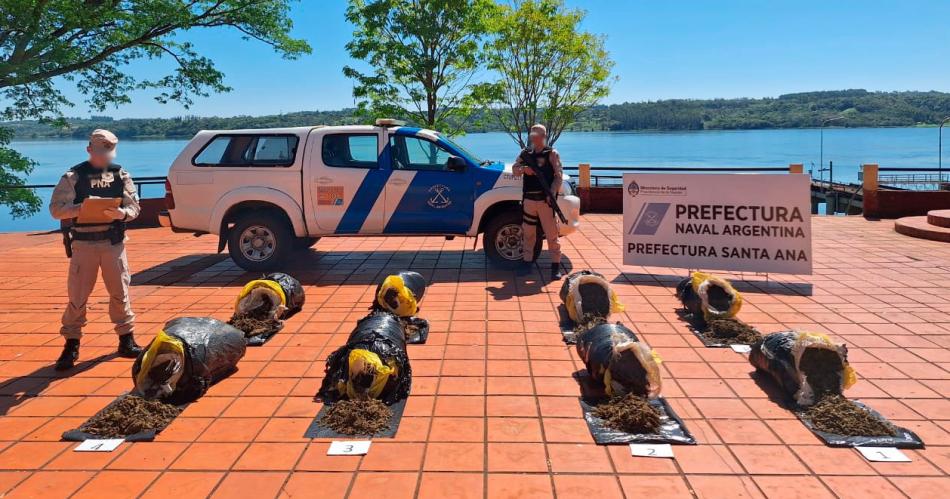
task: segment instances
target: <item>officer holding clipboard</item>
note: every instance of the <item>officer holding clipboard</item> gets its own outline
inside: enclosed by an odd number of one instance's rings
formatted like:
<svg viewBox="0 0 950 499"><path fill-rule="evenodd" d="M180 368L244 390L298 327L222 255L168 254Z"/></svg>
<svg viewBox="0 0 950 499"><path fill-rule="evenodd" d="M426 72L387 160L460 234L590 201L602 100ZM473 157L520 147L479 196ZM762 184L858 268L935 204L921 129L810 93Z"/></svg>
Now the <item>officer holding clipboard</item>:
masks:
<svg viewBox="0 0 950 499"><path fill-rule="evenodd" d="M119 338L118 355L135 359L141 350L133 338L134 319L129 296L130 275L125 249L125 224L139 215L140 209L136 190L130 175L120 166L113 163L116 153L117 137L109 131L99 129L92 132L87 149L89 159L71 168L62 176L53 193L49 208L52 216L61 221L67 256L71 257L67 282L69 301L63 314L61 333L65 339L65 347L55 366L56 370L67 370L73 367L78 357L82 329L86 322L87 301L96 283L100 269L109 297L109 314Z"/></svg>

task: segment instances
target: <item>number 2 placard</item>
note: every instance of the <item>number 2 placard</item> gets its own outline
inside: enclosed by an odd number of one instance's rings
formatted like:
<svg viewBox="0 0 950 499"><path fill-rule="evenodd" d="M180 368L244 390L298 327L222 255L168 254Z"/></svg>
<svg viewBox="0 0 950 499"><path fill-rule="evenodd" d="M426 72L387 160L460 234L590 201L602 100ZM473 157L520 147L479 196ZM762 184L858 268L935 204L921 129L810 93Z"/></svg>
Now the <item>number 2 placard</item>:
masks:
<svg viewBox="0 0 950 499"><path fill-rule="evenodd" d="M674 456L671 444L630 444L631 456L663 458L673 458Z"/></svg>

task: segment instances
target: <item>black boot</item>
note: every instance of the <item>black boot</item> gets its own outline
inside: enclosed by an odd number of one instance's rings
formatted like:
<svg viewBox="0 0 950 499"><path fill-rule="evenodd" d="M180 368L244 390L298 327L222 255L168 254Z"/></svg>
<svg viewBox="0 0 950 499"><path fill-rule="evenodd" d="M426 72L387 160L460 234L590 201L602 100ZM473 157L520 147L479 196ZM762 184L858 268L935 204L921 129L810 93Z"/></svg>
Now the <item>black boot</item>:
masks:
<svg viewBox="0 0 950 499"><path fill-rule="evenodd" d="M63 371L68 370L74 367L76 361L78 360L80 343L79 339L67 339L63 350L60 356L57 360L54 367L56 371Z"/></svg>
<svg viewBox="0 0 950 499"><path fill-rule="evenodd" d="M132 332L119 337L119 344L117 352L120 357L129 358L137 358L143 349L140 346L136 344Z"/></svg>
<svg viewBox="0 0 950 499"><path fill-rule="evenodd" d="M551 263L551 280L560 280L563 276L561 269L560 263Z"/></svg>

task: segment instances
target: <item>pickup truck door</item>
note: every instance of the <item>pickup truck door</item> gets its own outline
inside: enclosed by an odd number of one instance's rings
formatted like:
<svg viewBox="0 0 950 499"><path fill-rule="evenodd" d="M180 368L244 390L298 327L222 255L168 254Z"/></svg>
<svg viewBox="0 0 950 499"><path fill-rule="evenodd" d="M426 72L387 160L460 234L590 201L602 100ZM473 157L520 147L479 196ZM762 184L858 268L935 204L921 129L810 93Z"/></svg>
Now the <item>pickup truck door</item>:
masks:
<svg viewBox="0 0 950 499"><path fill-rule="evenodd" d="M461 171L448 170L447 161L453 155L447 148L439 143L438 137L431 133L402 128L394 131L389 137L389 155L391 159L393 173L386 187L386 221L384 230L385 234L465 234L472 223L474 204L473 168L469 165Z"/></svg>
<svg viewBox="0 0 950 499"><path fill-rule="evenodd" d="M321 234L338 234L381 233L383 228L386 182L391 171L388 159L380 161L387 154L384 133L368 132L332 132L316 135L310 156L309 184L313 217Z"/></svg>

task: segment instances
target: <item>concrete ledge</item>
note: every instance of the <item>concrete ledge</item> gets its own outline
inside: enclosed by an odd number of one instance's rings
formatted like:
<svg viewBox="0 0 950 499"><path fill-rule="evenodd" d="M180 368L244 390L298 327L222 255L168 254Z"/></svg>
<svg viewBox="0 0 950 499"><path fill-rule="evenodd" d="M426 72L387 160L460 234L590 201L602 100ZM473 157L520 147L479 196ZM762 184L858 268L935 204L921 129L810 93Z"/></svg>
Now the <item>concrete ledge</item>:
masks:
<svg viewBox="0 0 950 499"><path fill-rule="evenodd" d="M927 213L927 222L931 225L937 226L939 227L950 228L950 209L945 210L933 210Z"/></svg>
<svg viewBox="0 0 950 499"><path fill-rule="evenodd" d="M901 234L918 238L944 242L950 242L950 228L942 227L929 224L926 216L903 217L895 221L895 231Z"/></svg>

